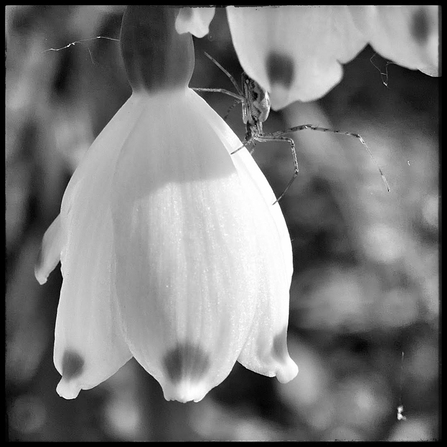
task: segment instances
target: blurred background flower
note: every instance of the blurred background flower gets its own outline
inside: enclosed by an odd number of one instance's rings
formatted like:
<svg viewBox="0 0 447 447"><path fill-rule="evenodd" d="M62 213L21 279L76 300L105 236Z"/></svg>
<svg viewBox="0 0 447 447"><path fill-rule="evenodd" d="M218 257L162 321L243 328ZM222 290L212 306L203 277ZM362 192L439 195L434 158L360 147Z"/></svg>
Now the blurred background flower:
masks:
<svg viewBox="0 0 447 447"><path fill-rule="evenodd" d="M42 234L58 213L62 195L74 168L93 140L130 95L117 41L98 38L52 52L75 41L100 36L119 38L123 6L38 6L6 7L6 257L6 403L9 440L26 441L219 440L437 440L439 425L439 215L439 79L387 63L368 46L344 67L343 80L317 103L294 103L279 113L272 112L264 127L267 132L307 123L361 133L392 186L388 194L374 163L356 138L306 130L294 134L300 166L299 176L280 203L292 237L295 272L291 288L289 350L301 372L286 386L237 365L226 381L198 403L165 402L159 384L132 360L102 385L68 402L57 396L53 385L60 379L52 360L53 331L61 281L60 273L54 273L42 288L34 278L34 266ZM232 44L225 11L217 7L208 36L196 40L196 69L190 86L232 88L228 79L203 53L209 53L238 79L241 69ZM279 196L294 170L288 144L258 144L253 155ZM226 115L233 98L211 92L204 97L219 114ZM245 131L238 107L228 115L228 123L242 139ZM402 405L406 420L397 421L397 406Z"/></svg>

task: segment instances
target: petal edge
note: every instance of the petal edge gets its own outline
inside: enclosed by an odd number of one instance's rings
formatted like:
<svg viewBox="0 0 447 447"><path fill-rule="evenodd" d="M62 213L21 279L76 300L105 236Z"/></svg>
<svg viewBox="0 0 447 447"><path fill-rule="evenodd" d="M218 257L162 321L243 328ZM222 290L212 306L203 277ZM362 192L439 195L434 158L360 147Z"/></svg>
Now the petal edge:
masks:
<svg viewBox="0 0 447 447"><path fill-rule="evenodd" d="M49 275L59 263L63 242L62 232L60 220L60 215L58 215L46 231L43 238L41 248L39 252L35 267L35 276L40 285L45 284Z"/></svg>

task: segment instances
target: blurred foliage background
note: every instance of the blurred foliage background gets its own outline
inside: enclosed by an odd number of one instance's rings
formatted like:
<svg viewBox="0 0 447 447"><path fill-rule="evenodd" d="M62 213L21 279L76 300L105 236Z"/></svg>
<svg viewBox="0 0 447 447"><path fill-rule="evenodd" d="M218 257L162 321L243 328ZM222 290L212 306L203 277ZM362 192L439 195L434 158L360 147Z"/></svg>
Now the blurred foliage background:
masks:
<svg viewBox="0 0 447 447"><path fill-rule="evenodd" d="M264 128L267 132L307 123L361 133L375 156L374 162L356 138L306 130L294 134L300 166L299 176L281 202L293 243L295 271L291 289L289 351L301 370L295 380L286 385L251 372L237 364L230 376L199 403L165 402L158 384L133 360L103 384L67 402L54 391L60 377L52 363L53 333L61 280L58 268L43 287L35 281L33 269L43 233L58 213L64 189L77 163L101 130L130 95L116 40L94 39L67 46L72 42L99 36L119 39L123 6L6 6L6 353L6 420L8 440L26 441L225 440L431 440L439 438L439 152L439 79L389 64L368 47L346 66L343 81L318 102L293 104L280 113L272 113ZM224 9L218 9L207 38L196 39L196 67L191 87L233 88L227 77L203 54L207 51L238 79L241 72L231 41ZM258 144L253 154L278 196L283 190L294 170L288 144ZM224 117L233 98L210 92L204 98ZM226 119L235 132L243 139L244 129L238 105ZM392 188L388 194L377 167L381 166ZM397 419L400 404L406 420ZM387 87L381 81L387 70Z"/></svg>

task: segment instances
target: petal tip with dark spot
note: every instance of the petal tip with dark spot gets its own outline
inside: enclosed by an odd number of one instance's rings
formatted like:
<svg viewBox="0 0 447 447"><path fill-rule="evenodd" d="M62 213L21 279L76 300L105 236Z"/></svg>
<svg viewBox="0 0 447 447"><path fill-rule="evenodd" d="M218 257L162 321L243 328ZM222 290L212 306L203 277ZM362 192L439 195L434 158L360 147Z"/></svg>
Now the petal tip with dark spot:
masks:
<svg viewBox="0 0 447 447"><path fill-rule="evenodd" d="M62 375L66 380L70 380L79 376L80 376L84 368L84 359L80 354L73 350L65 350L62 361Z"/></svg>
<svg viewBox="0 0 447 447"><path fill-rule="evenodd" d="M272 85L278 84L286 88L290 88L293 82L295 75L295 67L294 62L292 58L286 55L273 52L268 55L266 62L267 73L269 80Z"/></svg>
<svg viewBox="0 0 447 447"><path fill-rule="evenodd" d="M163 363L168 381L163 387L164 395L166 400L175 400L183 403L191 401L197 402L203 399L209 390L209 386L204 379L210 367L209 355L199 346L188 342L180 343L174 348L167 352L163 359Z"/></svg>
<svg viewBox="0 0 447 447"><path fill-rule="evenodd" d="M178 383L187 378L193 382L199 380L204 375L205 375L209 367L209 357L200 346L186 342L179 344L164 356L163 362L167 375L172 383Z"/></svg>
<svg viewBox="0 0 447 447"><path fill-rule="evenodd" d="M422 7L414 12L411 23L411 33L414 38L420 45L424 45L428 41L428 37L430 32L430 20L427 11Z"/></svg>

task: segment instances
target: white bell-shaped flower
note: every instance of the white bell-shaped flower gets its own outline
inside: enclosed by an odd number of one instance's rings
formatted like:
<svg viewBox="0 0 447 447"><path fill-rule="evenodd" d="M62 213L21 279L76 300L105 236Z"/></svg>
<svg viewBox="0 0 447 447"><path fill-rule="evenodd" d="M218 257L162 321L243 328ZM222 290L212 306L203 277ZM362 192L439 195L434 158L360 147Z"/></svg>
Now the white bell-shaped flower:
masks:
<svg viewBox="0 0 447 447"><path fill-rule="evenodd" d="M65 398L75 398L81 389L89 389L107 379L133 356L161 385L166 399L184 402L200 400L227 377L237 361L253 371L287 382L296 376L298 368L288 355L286 342L292 262L291 242L283 216L270 186L245 148L231 155L242 143L223 120L188 85L194 65L194 53L191 35L176 32L177 9L164 7L129 6L123 19L121 42L123 57L133 93L97 138L75 172L64 194L60 213L44 236L36 277L43 284L60 259L63 279L55 333L54 362L62 377L56 391Z"/></svg>

